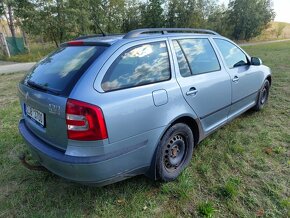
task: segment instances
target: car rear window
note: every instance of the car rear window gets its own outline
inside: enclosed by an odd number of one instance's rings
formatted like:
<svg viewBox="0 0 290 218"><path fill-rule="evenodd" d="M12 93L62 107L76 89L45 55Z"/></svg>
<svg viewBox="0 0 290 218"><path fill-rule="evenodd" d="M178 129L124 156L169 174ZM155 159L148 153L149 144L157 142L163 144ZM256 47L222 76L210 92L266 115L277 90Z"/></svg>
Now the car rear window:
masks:
<svg viewBox="0 0 290 218"><path fill-rule="evenodd" d="M26 80L28 84L42 89L59 93L63 92L77 80L86 69L92 61L100 55L104 51L105 47L103 46L69 46L60 48L38 63L27 76Z"/></svg>

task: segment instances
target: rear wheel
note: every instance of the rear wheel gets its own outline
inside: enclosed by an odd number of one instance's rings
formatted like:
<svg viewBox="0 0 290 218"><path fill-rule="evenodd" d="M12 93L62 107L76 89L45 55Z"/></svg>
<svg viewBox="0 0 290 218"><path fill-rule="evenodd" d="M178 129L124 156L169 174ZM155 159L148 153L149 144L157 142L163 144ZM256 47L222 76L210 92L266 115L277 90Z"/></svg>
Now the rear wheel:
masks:
<svg viewBox="0 0 290 218"><path fill-rule="evenodd" d="M270 85L269 81L267 80L266 79L261 89L260 90L258 97L257 102L255 106L252 108L256 111L260 111L264 107L268 100Z"/></svg>
<svg viewBox="0 0 290 218"><path fill-rule="evenodd" d="M177 178L182 171L189 163L191 159L194 145L194 141L193 134L191 130L187 125L182 123L178 123L169 128L163 137L159 144L157 151L157 173L158 177L163 181L171 181Z"/></svg>

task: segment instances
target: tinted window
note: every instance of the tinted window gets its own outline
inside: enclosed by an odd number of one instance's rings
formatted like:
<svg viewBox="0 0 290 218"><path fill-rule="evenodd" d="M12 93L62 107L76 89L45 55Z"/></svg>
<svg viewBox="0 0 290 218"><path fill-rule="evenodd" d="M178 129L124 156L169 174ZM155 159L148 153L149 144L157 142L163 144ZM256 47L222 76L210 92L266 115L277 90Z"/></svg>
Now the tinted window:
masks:
<svg viewBox="0 0 290 218"><path fill-rule="evenodd" d="M36 66L27 77L26 80L29 84L35 84L45 89L57 91L62 92L69 84L75 75L79 73L80 69L96 54L97 54L104 49L104 47L90 46L71 46L69 47L64 47L59 49L37 64Z"/></svg>
<svg viewBox="0 0 290 218"><path fill-rule="evenodd" d="M190 69L188 65L188 63L184 54L180 47L179 43L177 41L173 41L174 46L177 59L178 63L181 76L186 77L191 75L191 73Z"/></svg>
<svg viewBox="0 0 290 218"><path fill-rule="evenodd" d="M248 64L248 61L246 56L238 47L231 43L225 40L219 39L214 39L218 47L221 52L226 63L229 68L232 68Z"/></svg>
<svg viewBox="0 0 290 218"><path fill-rule="evenodd" d="M131 48L126 51L120 56L117 59L110 68L106 74L102 82L102 87L105 91L109 91L114 90L142 85L153 83L170 79L170 74L168 53L167 48L165 42L157 42L155 43L145 44Z"/></svg>
<svg viewBox="0 0 290 218"><path fill-rule="evenodd" d="M183 39L178 41L188 61L191 71L193 75L216 71L220 70L220 66L216 55L208 39Z"/></svg>

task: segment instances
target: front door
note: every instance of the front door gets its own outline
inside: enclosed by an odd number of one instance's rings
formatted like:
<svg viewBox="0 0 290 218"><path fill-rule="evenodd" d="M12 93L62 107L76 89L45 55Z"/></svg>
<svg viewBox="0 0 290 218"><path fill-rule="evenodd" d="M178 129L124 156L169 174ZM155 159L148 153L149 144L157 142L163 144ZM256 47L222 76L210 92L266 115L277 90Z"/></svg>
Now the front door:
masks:
<svg viewBox="0 0 290 218"><path fill-rule="evenodd" d="M225 63L227 71L230 74L232 87L232 105L229 117L235 116L241 113L255 104L257 97L257 92L263 78L263 74L257 69L260 67L251 65L249 60L247 56L240 48L229 41L222 39L216 38L214 40L217 46L220 51Z"/></svg>

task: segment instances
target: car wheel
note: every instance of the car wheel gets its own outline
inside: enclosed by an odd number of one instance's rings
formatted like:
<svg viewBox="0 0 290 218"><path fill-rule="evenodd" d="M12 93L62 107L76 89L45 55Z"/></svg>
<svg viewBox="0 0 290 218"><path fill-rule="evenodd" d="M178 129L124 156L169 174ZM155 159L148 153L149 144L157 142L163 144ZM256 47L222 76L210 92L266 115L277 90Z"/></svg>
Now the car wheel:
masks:
<svg viewBox="0 0 290 218"><path fill-rule="evenodd" d="M187 125L182 123L178 123L169 128L163 137L159 144L157 151L157 160L156 164L157 170L157 177L163 181L171 181L177 178L182 171L189 163L191 159L194 145L194 141L193 134L191 130Z"/></svg>
<svg viewBox="0 0 290 218"><path fill-rule="evenodd" d="M266 79L262 87L259 92L257 102L253 109L256 111L260 111L264 107L268 100L270 85L269 81L267 80Z"/></svg>

